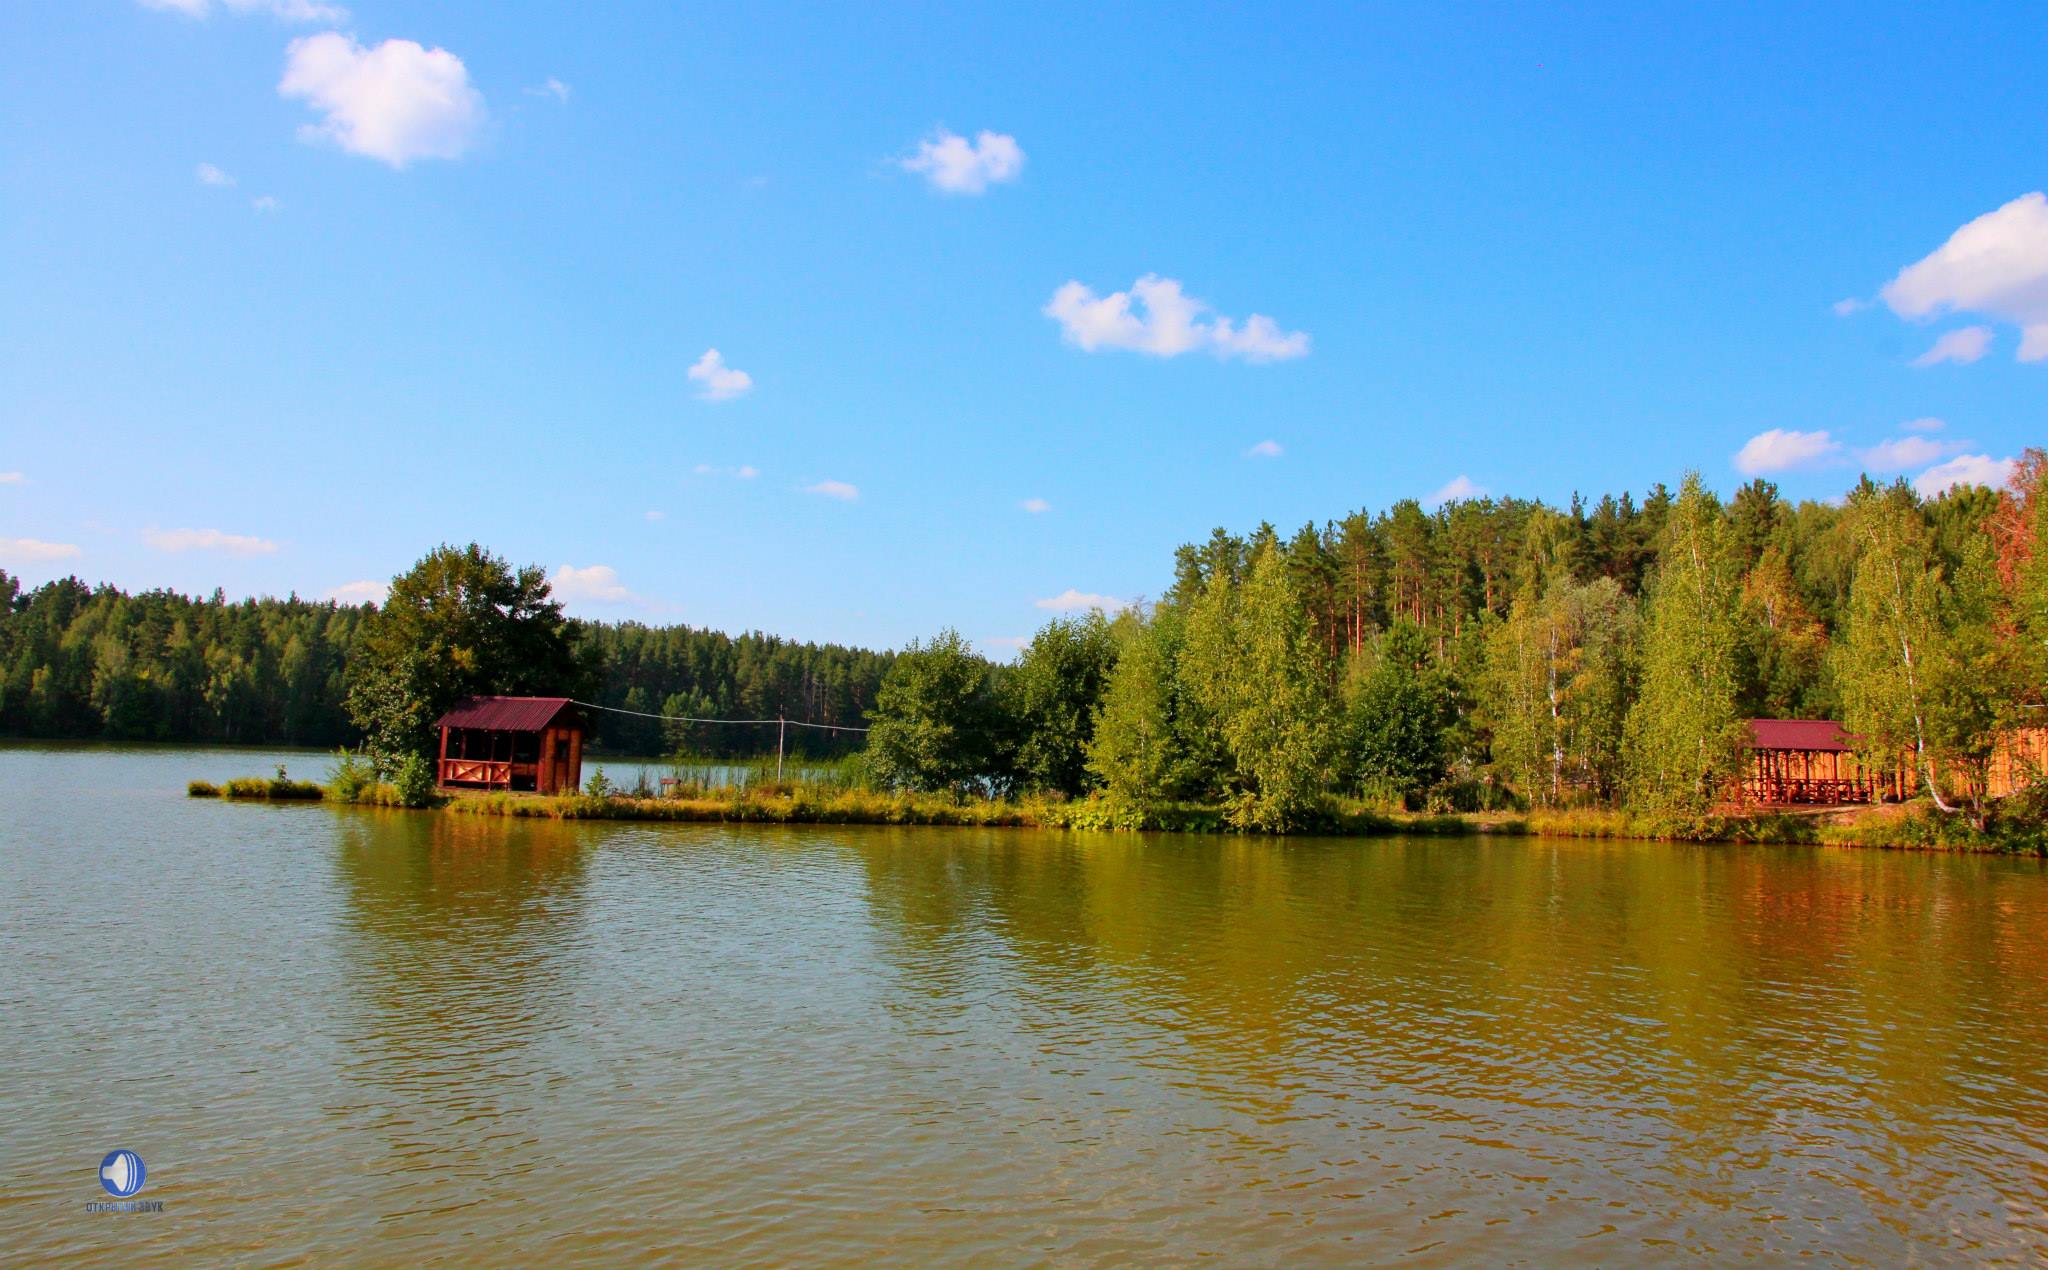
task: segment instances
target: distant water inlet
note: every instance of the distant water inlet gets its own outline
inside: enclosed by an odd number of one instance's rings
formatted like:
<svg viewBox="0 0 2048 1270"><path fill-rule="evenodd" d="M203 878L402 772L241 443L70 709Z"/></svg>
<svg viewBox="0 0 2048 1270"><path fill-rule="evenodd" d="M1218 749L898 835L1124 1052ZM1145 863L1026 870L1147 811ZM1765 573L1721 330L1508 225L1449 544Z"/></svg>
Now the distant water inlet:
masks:
<svg viewBox="0 0 2048 1270"><path fill-rule="evenodd" d="M2038 861L1875 852L1478 839L1300 841L995 831L561 823L184 799L186 778L319 766L314 756L18 746L0 752L0 1260L29 1264L353 1263L1018 1264L1645 1264L1818 1256L1883 1264L2048 1257L2048 875ZM148 1212L89 1212L114 1149L146 1159Z"/></svg>

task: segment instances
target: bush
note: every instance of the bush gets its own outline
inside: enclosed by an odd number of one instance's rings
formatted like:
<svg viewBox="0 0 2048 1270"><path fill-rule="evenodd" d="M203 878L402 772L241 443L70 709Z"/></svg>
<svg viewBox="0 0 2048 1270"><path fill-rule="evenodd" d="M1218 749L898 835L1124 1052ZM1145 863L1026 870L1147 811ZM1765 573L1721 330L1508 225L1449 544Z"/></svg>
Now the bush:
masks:
<svg viewBox="0 0 2048 1270"><path fill-rule="evenodd" d="M188 783L187 793L189 797L219 797L221 792L218 787L208 782L196 780Z"/></svg>
<svg viewBox="0 0 2048 1270"><path fill-rule="evenodd" d="M431 805L434 799L435 783L432 765L422 754L410 753L400 763L393 782L397 800L402 807L421 808Z"/></svg>
<svg viewBox="0 0 2048 1270"><path fill-rule="evenodd" d="M617 792L616 788L606 776L601 766L595 769L585 786L585 796L594 799L608 799Z"/></svg>
<svg viewBox="0 0 2048 1270"><path fill-rule="evenodd" d="M274 778L246 777L229 780L219 792L232 799L299 801L321 801L325 796L325 791L316 783L291 781L279 768L280 775ZM208 796L198 794L188 785L188 796Z"/></svg>
<svg viewBox="0 0 2048 1270"><path fill-rule="evenodd" d="M347 803L356 803L365 801L376 785L375 767L366 754L361 754L342 748L338 752L329 773L329 787L336 800Z"/></svg>

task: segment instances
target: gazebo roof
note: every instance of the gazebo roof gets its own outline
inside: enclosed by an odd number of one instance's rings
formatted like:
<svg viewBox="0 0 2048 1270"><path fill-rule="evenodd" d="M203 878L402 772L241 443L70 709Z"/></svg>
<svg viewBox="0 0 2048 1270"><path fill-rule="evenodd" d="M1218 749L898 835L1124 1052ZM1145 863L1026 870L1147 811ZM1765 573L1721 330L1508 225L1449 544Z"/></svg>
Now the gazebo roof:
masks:
<svg viewBox="0 0 2048 1270"><path fill-rule="evenodd" d="M554 697L474 696L462 699L435 721L433 727L466 728L505 731L538 732L555 725L559 717L567 711L576 723L582 720L573 709L573 698Z"/></svg>
<svg viewBox="0 0 2048 1270"><path fill-rule="evenodd" d="M1845 734L1839 721L1826 720L1753 719L1748 721L1752 747L1758 749L1831 752L1848 752L1855 738Z"/></svg>

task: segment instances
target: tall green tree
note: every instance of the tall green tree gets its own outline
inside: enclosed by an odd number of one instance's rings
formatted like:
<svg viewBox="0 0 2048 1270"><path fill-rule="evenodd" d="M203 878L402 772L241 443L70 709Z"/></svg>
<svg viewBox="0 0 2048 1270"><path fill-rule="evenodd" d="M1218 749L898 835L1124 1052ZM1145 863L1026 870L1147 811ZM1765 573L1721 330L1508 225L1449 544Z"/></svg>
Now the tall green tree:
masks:
<svg viewBox="0 0 2048 1270"><path fill-rule="evenodd" d="M1118 643L1105 616L1097 610L1082 617L1052 621L1038 631L1003 681L1009 719L1016 735L1015 764L1019 780L1026 786L1073 796L1092 788L1097 781L1088 769L1088 752L1106 684L1117 660Z"/></svg>
<svg viewBox="0 0 2048 1270"><path fill-rule="evenodd" d="M894 661L882 683L875 704L866 752L872 775L886 786L923 791L992 792L1007 788L1011 774L1006 760L1004 738L1008 730L999 702L992 668L955 630L944 629L927 642L913 642Z"/></svg>
<svg viewBox="0 0 2048 1270"><path fill-rule="evenodd" d="M575 626L552 597L544 572L534 565L514 570L504 560L473 543L465 547L440 546L393 580L386 602L364 625L351 669L347 706L380 768L392 772L407 755L428 753L431 722L462 696L489 694L579 696L587 692L592 669L577 658Z"/></svg>
<svg viewBox="0 0 2048 1270"><path fill-rule="evenodd" d="M1495 769L1510 787L1541 804L1559 805L1581 798L1611 800L1621 784L1624 723L1634 684L1637 626L1636 607L1614 577L1602 576L1582 585L1559 577L1541 597L1530 591L1519 597L1509 615L1489 636L1484 681Z"/></svg>
<svg viewBox="0 0 2048 1270"><path fill-rule="evenodd" d="M1449 734L1456 717L1451 686L1434 663L1427 634L1419 626L1399 621L1382 636L1371 666L1353 674L1347 687L1342 733L1345 783L1406 800L1440 785L1447 776L1450 755Z"/></svg>
<svg viewBox="0 0 2048 1270"><path fill-rule="evenodd" d="M1688 473L1666 520L1657 570L1649 590L1642 640L1640 691L1626 718L1624 741L1630 800L1644 807L1684 813L1705 812L1737 772L1742 752L1742 726L1737 707L1737 675L1741 638L1737 563L1722 508L1695 473Z"/></svg>

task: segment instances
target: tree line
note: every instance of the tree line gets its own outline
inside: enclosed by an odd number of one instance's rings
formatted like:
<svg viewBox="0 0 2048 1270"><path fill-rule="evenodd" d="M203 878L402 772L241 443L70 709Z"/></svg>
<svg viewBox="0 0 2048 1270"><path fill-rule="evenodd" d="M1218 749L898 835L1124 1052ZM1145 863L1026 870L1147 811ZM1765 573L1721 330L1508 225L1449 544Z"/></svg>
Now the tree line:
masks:
<svg viewBox="0 0 2048 1270"><path fill-rule="evenodd" d="M0 570L0 734L20 737L337 746L374 742L393 755L424 740L426 725L456 696L471 692L565 695L641 713L718 718L788 718L859 726L877 693L891 654L749 633L736 636L691 627L581 622L563 616L538 569L517 570L475 545L437 549L397 580L383 605L353 605L297 598L228 601L219 592L202 599L161 590L132 594L68 577L30 589ZM594 741L615 751L654 755L681 749L716 757L750 756L775 748L775 728L675 727L627 715L593 712ZM815 755L859 747L859 735L806 732L795 742Z"/></svg>
<svg viewBox="0 0 2048 1270"><path fill-rule="evenodd" d="M907 787L1097 793L1136 823L1161 804L1207 803L1247 829L1306 824L1330 793L1444 808L1599 805L1698 815L1723 799L1740 766L1749 717L1839 718L1868 762L1907 767L1938 802L1982 817L1986 770L2002 729L2041 725L2048 642L2048 516L2042 452L2030 449L2006 488L1958 487L1931 499L1865 477L1838 502L1786 502L1769 481L1753 480L1724 501L1692 475L1679 488L1558 507L1514 499L1472 498L1429 511L1411 500L1282 536L1268 524L1243 537L1220 530L1176 553L1174 583L1154 605L1049 623L1009 668L982 661L951 631L905 651L881 685L867 762L883 782Z"/></svg>

